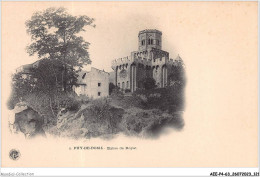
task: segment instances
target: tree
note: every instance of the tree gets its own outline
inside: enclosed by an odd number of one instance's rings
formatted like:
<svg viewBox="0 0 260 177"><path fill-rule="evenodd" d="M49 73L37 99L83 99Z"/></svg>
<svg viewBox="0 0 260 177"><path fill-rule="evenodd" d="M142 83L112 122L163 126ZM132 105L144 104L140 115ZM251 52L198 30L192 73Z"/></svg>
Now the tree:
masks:
<svg viewBox="0 0 260 177"><path fill-rule="evenodd" d="M177 81L183 84L185 84L185 69L183 65L179 65L177 66L173 66L173 68L170 74L169 73L169 78L170 82L175 82Z"/></svg>
<svg viewBox="0 0 260 177"><path fill-rule="evenodd" d="M143 79L143 86L145 90L154 89L156 86L156 81L152 78L148 77L148 78Z"/></svg>
<svg viewBox="0 0 260 177"><path fill-rule="evenodd" d="M31 44L27 46L27 52L31 55L37 54L40 60L49 60L49 71L53 78L55 78L55 87L61 87L65 92L70 86L71 88L71 83L75 83L77 79L77 74L85 64L90 64L91 62L88 51L89 43L85 41L82 37L78 35L81 32L85 31L84 27L89 26L96 27L93 23L94 19L84 15L82 16L73 16L68 13L65 8L49 8L45 10L37 12L32 15L31 19L26 22L27 33L31 36L32 42ZM55 65L62 70L58 72L57 67L55 70Z"/></svg>
<svg viewBox="0 0 260 177"><path fill-rule="evenodd" d="M11 84L12 88L11 95L8 100L7 105L9 109L13 109L17 103L23 100L26 95L33 92L33 90L35 83L33 79L31 79L31 75L25 74L21 73L23 72L19 72L12 75L12 80Z"/></svg>
<svg viewBox="0 0 260 177"><path fill-rule="evenodd" d="M34 84L33 80L30 79L30 75L26 75L20 72L15 74L14 74L12 78L12 86L15 91L16 94L20 97L21 97L31 92L32 92L33 88L32 90Z"/></svg>
<svg viewBox="0 0 260 177"><path fill-rule="evenodd" d="M37 83L35 84L34 91L38 91L37 92L41 91L50 95L51 92L55 93L55 91L57 91L61 90L62 83L61 82L63 67L62 63L58 60L54 60L42 59L36 68L31 69L31 78L33 78Z"/></svg>

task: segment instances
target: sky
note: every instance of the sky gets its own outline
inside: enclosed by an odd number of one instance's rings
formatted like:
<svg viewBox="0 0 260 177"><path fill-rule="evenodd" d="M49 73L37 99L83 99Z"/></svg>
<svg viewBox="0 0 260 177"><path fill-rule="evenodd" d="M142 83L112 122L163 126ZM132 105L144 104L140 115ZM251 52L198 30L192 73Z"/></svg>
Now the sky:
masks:
<svg viewBox="0 0 260 177"><path fill-rule="evenodd" d="M19 8L19 3L14 3L18 5L3 3L3 14L7 11L12 13L8 14L8 19L3 15L3 25L9 29L3 31L3 35L7 37L8 36L7 40L15 46L15 52L14 49L8 55L9 60L12 60L12 69L21 66L19 65L30 63L38 59L35 57L31 57L27 54L25 49L26 45L30 44L30 36L26 33L25 22L27 20L31 17L34 12L43 10L49 7L63 7L67 8L69 13L73 15L86 15L95 19L96 28L86 27L86 32L81 33L85 40L91 43L89 51L92 62L91 66L108 71L112 71L111 64L112 60L130 55L129 53L138 49L138 32L145 29L157 29L163 32L162 41L163 50L169 51L171 57L176 57L176 52L177 48L174 47L175 42L179 42L175 39L178 34L177 30L175 31L164 30L166 23L173 21L175 25L181 24L184 18L180 16L168 16L167 14L163 14L164 8L168 7L165 5L157 9L156 7L159 3L152 3L145 6L131 5L124 3L119 4L115 3L103 3L101 7L96 7L96 3L89 3L82 6L80 4L68 2L67 3L55 2L51 4L42 2L40 3L26 3L22 6L25 8Z"/></svg>
<svg viewBox="0 0 260 177"><path fill-rule="evenodd" d="M255 17L249 18L253 13L255 9L249 2L246 9L238 3L235 4L237 8L229 9L234 3L230 2L223 3L221 2L217 3L211 2L206 3L170 2L163 3L157 2L131 3L123 2L119 3L113 2L49 2L23 2L20 9L21 3L17 2L12 3L4 2L2 8L2 16L3 56L7 50L6 60L10 62L9 66L10 72L21 65L31 63L37 60L37 57L30 57L26 52L25 47L31 43L30 37L26 32L25 21L29 19L34 12L43 10L49 7L65 7L73 15L86 15L95 19L96 28L87 27L85 32L81 34L85 40L91 43L89 50L90 58L93 61L91 66L108 71L112 71L111 64L112 60L130 55L129 53L138 49L138 32L145 29L157 29L162 31L162 49L170 53L170 58L174 58L179 54L187 65L192 62L199 61L207 62L207 59L217 55L223 59L228 56L229 48L233 45L244 45L236 41L242 40L246 37L240 34L246 32L247 28L253 27L251 22L255 21ZM231 57L241 57L236 53ZM243 22L247 20L248 25ZM252 9L251 12L247 9Z"/></svg>

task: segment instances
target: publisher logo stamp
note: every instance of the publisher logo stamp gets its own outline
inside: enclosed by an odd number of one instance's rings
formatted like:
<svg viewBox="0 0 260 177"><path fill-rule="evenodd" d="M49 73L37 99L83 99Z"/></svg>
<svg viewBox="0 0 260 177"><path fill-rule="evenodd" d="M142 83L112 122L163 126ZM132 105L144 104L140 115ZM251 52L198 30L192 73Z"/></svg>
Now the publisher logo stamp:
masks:
<svg viewBox="0 0 260 177"><path fill-rule="evenodd" d="M20 152L17 150L16 149L12 149L11 151L10 149L9 156L12 160L18 160L20 157Z"/></svg>

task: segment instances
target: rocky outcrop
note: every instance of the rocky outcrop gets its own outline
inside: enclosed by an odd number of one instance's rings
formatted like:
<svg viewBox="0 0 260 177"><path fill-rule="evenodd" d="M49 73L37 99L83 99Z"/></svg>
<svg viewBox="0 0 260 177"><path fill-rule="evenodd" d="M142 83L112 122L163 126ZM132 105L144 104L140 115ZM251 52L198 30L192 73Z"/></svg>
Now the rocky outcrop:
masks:
<svg viewBox="0 0 260 177"><path fill-rule="evenodd" d="M110 138L119 133L123 133L129 136L148 137L154 138L159 136L167 127L176 129L177 130L181 130L184 125L184 122L182 118L182 112L177 113L167 113L162 111L158 109L146 110L134 107L127 109L116 107L109 105L99 104L90 104L76 112L61 110L58 116L57 125L56 127L61 137L68 137L76 139L96 137Z"/></svg>
<svg viewBox="0 0 260 177"><path fill-rule="evenodd" d="M27 105L26 103L22 102L21 103L17 103L15 107L12 111L13 111L12 118L9 119L9 126L11 130L13 133L17 133L22 132L25 136L25 137L30 139L31 138L40 137L38 136L44 137L46 136L44 131L42 127L43 127L43 117L36 111L32 108Z"/></svg>
<svg viewBox="0 0 260 177"><path fill-rule="evenodd" d="M86 105L78 111L75 112L71 111L61 110L58 116L57 121L57 125L56 127L59 133L59 136L64 137L68 137L77 139L82 138L88 138L101 136L106 137L112 136L120 131L117 124L120 123L124 113L124 109L117 108L107 105L100 105L90 104L86 106Z"/></svg>

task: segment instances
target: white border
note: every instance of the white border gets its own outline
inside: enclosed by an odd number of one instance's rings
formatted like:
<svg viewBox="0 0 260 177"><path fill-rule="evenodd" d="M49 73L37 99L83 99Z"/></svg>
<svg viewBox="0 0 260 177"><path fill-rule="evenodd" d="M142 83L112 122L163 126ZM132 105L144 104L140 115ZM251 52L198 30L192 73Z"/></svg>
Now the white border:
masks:
<svg viewBox="0 0 260 177"><path fill-rule="evenodd" d="M224 174L228 172L231 176L233 172L237 172L246 173L250 172L253 175L254 172L259 172L259 168L2 168L1 173L11 174L7 176L17 176L17 174L21 176L25 176L24 173L33 173L33 176L55 176L53 175L64 176L210 176L210 173L215 172L219 172ZM27 176L32 176L28 174ZM220 176L222 175L217 175Z"/></svg>
<svg viewBox="0 0 260 177"><path fill-rule="evenodd" d="M258 168L2 168L1 161L0 162L0 172L2 177L3 174L7 174L7 176L210 176L210 172L223 172L224 174L228 171L231 176L233 172L251 172L252 174L255 172L259 172L259 149L258 152ZM259 57L259 42L260 36L259 25L260 9L258 0L250 0L253 1L258 1L258 90L259 88L259 78L260 74L259 70L260 66ZM258 148L259 146L259 129L260 125L259 116L259 110L258 113ZM0 0L3 1L34 1L32 0ZM258 107L260 102L259 89L258 91ZM227 1L244 1L242 0L224 0ZM50 0L37 0L40 1L52 1ZM178 1L176 0L163 0L166 1ZM220 0L208 0L211 1L222 1ZM1 13L1 2L0 4L0 15ZM0 152L1 150L1 140L0 142ZM0 61L1 59L1 51L0 53ZM0 111L1 109L1 101L0 103ZM65 1L72 1L70 0L62 0ZM79 1L85 1L83 0L76 0ZM1 17L0 19L0 25L1 23ZM1 48L1 42L0 44L0 50ZM0 160L1 158L1 152L0 154ZM101 0L95 0L98 1L103 1ZM197 1L195 0L189 0L192 1ZM218 176L223 176L222 174ZM156 0L149 0L154 1ZM1 34L0 36L1 41ZM1 71L0 76L1 78ZM1 137L1 130L0 135ZM131 1L137 1L133 0ZM144 0L142 1L148 1ZM202 0L200 1L206 1ZM0 32L1 33L1 27ZM0 84L1 85L1 79ZM0 90L1 92L1 86Z"/></svg>

